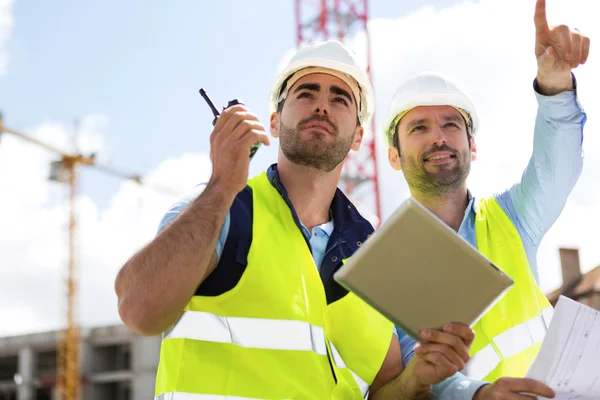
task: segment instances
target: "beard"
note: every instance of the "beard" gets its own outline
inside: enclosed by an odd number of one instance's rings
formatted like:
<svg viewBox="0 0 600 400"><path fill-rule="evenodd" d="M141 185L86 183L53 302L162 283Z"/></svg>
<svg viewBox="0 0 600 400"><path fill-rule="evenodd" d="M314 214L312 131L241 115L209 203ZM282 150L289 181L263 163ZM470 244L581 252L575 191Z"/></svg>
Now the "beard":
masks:
<svg viewBox="0 0 600 400"><path fill-rule="evenodd" d="M417 159L414 157L404 155L400 157L400 161L402 170L409 187L417 189L421 193L429 197L436 197L454 192L459 189L465 183L470 171L470 152L461 153L444 144L441 146L435 146L422 156ZM439 151L447 151L453 154L454 163L451 165L444 165L432 166L437 170L434 172L430 172L425 164L424 158L430 154Z"/></svg>
<svg viewBox="0 0 600 400"><path fill-rule="evenodd" d="M325 116L315 115L299 122L295 128L287 126L282 122L280 122L280 145L283 153L290 161L296 164L311 167L326 172L330 172L343 162L351 148L353 141L353 134L348 137L340 136L337 126ZM329 143L315 136L303 141L300 136L300 132L304 125L313 121L321 121L329 124L336 141Z"/></svg>

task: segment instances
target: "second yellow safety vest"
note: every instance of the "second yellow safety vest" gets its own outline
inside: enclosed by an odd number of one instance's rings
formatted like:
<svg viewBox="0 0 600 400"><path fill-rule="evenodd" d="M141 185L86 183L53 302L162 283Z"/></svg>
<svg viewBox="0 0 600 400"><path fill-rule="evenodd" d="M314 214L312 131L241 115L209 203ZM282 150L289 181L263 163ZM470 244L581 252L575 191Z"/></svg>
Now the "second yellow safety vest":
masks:
<svg viewBox="0 0 600 400"><path fill-rule="evenodd" d="M538 352L550 321L553 309L546 297L535 282L520 235L510 219L494 198L490 197L477 200L475 204L476 219L475 226L477 245L478 250L488 258L514 281L514 285L473 327L476 335L471 350L471 358L462 372L471 378L493 382L502 377L524 377Z"/></svg>

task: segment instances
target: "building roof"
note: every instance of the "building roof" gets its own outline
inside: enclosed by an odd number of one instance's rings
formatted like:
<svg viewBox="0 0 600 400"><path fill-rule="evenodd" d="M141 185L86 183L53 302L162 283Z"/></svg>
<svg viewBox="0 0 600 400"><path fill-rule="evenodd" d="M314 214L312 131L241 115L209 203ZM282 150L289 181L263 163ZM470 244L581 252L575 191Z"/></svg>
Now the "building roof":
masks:
<svg viewBox="0 0 600 400"><path fill-rule="evenodd" d="M4 337L0 337L0 356L7 354L12 354L22 347L29 346L37 350L50 350L56 347L59 336L59 331L46 331L21 335ZM94 345L108 345L121 343L125 343L134 339L137 335L131 331L124 325L108 325L81 329L81 336L82 340Z"/></svg>
<svg viewBox="0 0 600 400"><path fill-rule="evenodd" d="M563 284L563 286L547 294L549 300L553 305L557 301L560 295L564 295L574 299L581 297L584 297L592 293L600 293L600 265L584 274L580 275L579 278Z"/></svg>

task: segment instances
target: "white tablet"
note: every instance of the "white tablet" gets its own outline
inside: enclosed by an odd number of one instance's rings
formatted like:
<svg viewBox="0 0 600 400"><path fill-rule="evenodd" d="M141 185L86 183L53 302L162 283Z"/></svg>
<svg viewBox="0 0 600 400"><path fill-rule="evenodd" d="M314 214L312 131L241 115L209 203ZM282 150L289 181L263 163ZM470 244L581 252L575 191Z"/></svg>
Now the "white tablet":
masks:
<svg viewBox="0 0 600 400"><path fill-rule="evenodd" d="M425 328L441 329L447 322L460 322L472 327L504 294L513 284L512 279L503 272L441 220L411 197L406 200L334 275L335 280L379 311L415 340L423 341L418 333Z"/></svg>

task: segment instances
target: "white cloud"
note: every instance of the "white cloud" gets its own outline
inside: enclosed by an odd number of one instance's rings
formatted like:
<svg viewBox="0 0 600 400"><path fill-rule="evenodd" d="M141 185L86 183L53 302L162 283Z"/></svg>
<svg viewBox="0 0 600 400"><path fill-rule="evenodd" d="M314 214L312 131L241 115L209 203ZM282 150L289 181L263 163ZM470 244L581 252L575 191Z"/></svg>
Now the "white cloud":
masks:
<svg viewBox="0 0 600 400"><path fill-rule="evenodd" d="M49 163L57 158L52 154L6 133L0 140L0 185L3 189L0 204L2 227L0 231L0 263L2 274L0 281L0 319L14 322L0 326L0 336L38 330L53 329L66 321L66 289L65 282L68 250L68 187L48 181ZM147 185L142 187L130 181L123 182L106 210L101 211L85 193L79 193L77 198L78 222L75 248L77 265L79 270L79 315L84 326L119 322L113 283L119 268L133 252L154 236L160 219L166 210L183 191L208 178L210 171L210 162L204 155L183 154L179 159L168 159L144 177ZM80 126L80 149L104 152L100 133L107 127L108 119L102 115L89 115L82 119ZM50 120L25 133L61 149L70 149L72 127L65 128ZM169 193L156 192L154 188L158 188Z"/></svg>

